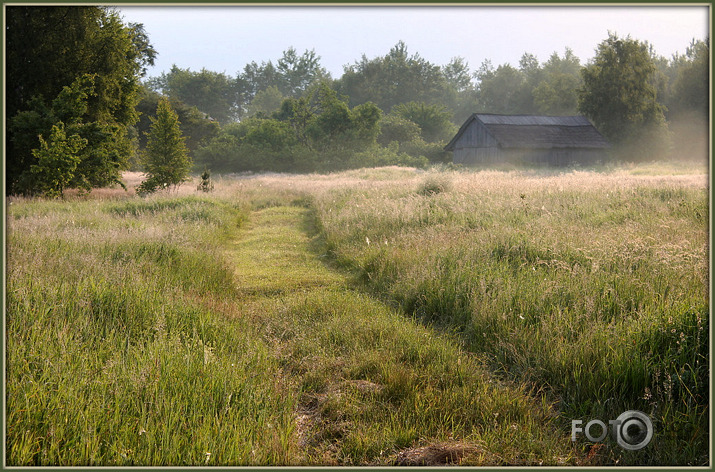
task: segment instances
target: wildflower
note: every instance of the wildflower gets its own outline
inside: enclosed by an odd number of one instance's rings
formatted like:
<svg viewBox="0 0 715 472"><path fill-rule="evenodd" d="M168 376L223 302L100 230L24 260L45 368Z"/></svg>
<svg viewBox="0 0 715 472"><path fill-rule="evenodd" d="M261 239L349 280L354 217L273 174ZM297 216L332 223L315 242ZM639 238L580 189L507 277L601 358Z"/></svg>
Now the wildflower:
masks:
<svg viewBox="0 0 715 472"><path fill-rule="evenodd" d="M370 245L370 241L368 237L367 238L367 235L365 239L368 246Z"/></svg>

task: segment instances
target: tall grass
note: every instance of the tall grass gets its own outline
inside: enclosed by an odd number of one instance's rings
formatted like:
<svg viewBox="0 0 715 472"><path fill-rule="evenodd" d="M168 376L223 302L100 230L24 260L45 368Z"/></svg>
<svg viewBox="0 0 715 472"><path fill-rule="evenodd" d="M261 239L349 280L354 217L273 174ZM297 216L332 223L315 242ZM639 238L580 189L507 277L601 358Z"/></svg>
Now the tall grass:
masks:
<svg viewBox="0 0 715 472"><path fill-rule="evenodd" d="M86 201L68 202L34 201L11 205L9 213L7 294L7 464L12 465L180 465L285 463L288 459L280 437L292 423L291 398L275 380L277 368L268 347L247 324L231 322L229 316L236 311L232 269L224 263L215 246L235 231L243 213L231 204L190 197L160 198L121 202Z"/></svg>
<svg viewBox="0 0 715 472"><path fill-rule="evenodd" d="M58 201L15 199L8 209L7 286L7 465L365 465L408 464L426 450L440 453L442 462L482 465L565 464L704 464L708 458L709 330L706 181L703 173L663 175L660 168L647 167L588 172L427 172L401 168L364 169L326 175L216 178L216 191L198 196L191 188L146 199L110 192ZM609 439L601 449L570 441L571 419L614 419L626 409L640 409L655 421L654 442L641 451L625 452Z"/></svg>
<svg viewBox="0 0 715 472"><path fill-rule="evenodd" d="M464 352L455 340L424 327L368 295L352 291L344 274L329 269L310 250L325 250L311 225L311 209L294 205L263 208L255 212L243 236L233 244L230 258L236 268L239 289L253 296L251 316L261 326L283 368L283 378L294 387L298 405L296 412L296 444L302 463L316 465L382 465L395 463L397 454L424 444L455 449L453 462L465 464L563 464L575 462L567 436L554 427L550 406L534 400L517 385L500 384L484 367L479 359ZM286 202L296 201L287 195Z"/></svg>
<svg viewBox="0 0 715 472"><path fill-rule="evenodd" d="M490 355L492 368L511 379L527 379L557 399L566 429L572 419L615 418L626 409L640 409L654 417L656 433L652 446L640 454L623 452L615 445L602 451L606 462L640 464L699 464L707 462L708 427L709 327L707 239L707 193L704 175L657 176L637 175L633 172L548 174L489 171L477 173L448 173L439 177L452 179L445 192L425 192L424 176L367 187L359 183L321 192L315 203L325 237L337 260L355 269L372 290L398 302L406 311L431 326L460 333L471 351Z"/></svg>

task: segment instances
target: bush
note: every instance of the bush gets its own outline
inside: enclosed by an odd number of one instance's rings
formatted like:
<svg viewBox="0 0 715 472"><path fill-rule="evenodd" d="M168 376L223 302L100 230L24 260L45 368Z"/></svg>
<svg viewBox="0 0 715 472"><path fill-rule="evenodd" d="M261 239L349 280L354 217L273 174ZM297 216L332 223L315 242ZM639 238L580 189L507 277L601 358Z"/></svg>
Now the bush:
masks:
<svg viewBox="0 0 715 472"><path fill-rule="evenodd" d="M213 181L211 179L211 174L209 170L205 169L201 176L201 180L197 188L198 191L207 192L213 191L214 187Z"/></svg>
<svg viewBox="0 0 715 472"><path fill-rule="evenodd" d="M424 196L430 196L441 193L448 192L452 187L452 182L446 175L430 175L422 182L418 189L417 194Z"/></svg>
<svg viewBox="0 0 715 472"><path fill-rule="evenodd" d="M428 160L424 157L414 157L402 152L400 152L396 143L392 143L389 147L373 146L364 151L356 152L346 152L341 156L337 154L320 160L322 170L351 169L365 167L378 167L395 165L398 166L424 168L429 164Z"/></svg>

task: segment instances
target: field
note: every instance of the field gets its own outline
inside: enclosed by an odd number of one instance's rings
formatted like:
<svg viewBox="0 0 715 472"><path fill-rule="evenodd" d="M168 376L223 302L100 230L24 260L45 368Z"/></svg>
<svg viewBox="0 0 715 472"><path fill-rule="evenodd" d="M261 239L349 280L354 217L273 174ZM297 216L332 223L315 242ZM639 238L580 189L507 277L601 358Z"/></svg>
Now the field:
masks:
<svg viewBox="0 0 715 472"><path fill-rule="evenodd" d="M443 465L709 465L709 317L708 178L705 168L647 165L590 171L423 171L395 167L349 171L327 175L275 175L222 177L210 193L196 191L196 182L146 199L112 188L59 200L10 198L7 207L6 388L6 465ZM571 420L613 420L626 410L642 410L653 420L654 438L643 450L625 451L610 434L600 443L572 437ZM138 183L138 175L127 175L129 188Z"/></svg>

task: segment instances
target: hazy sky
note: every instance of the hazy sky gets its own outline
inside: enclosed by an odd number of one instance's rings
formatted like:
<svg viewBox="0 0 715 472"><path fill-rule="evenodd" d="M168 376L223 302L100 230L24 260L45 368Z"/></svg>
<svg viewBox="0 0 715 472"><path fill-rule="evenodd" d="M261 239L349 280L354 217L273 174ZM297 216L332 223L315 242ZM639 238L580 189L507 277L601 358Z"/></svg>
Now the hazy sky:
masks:
<svg viewBox="0 0 715 472"><path fill-rule="evenodd" d="M410 54L416 53L434 64L443 65L456 55L465 58L474 72L486 58L496 66L507 62L516 66L524 51L535 54L542 63L555 51L562 55L568 45L584 63L594 56L594 50L608 35L608 31L652 43L658 54L668 57L677 52L684 53L692 38L705 39L709 34L709 6L531 6L527 7L467 6L398 6L354 7L348 6L254 7L238 6L145 6L119 7L125 21L143 23L152 43L159 53L155 66L149 70L148 76L156 76L173 65L194 70L207 69L234 75L250 62L275 61L292 45L299 53L313 48L321 58L321 63L336 79L342 75L344 65L352 64L364 54L369 58L385 55L400 39L406 43Z"/></svg>

